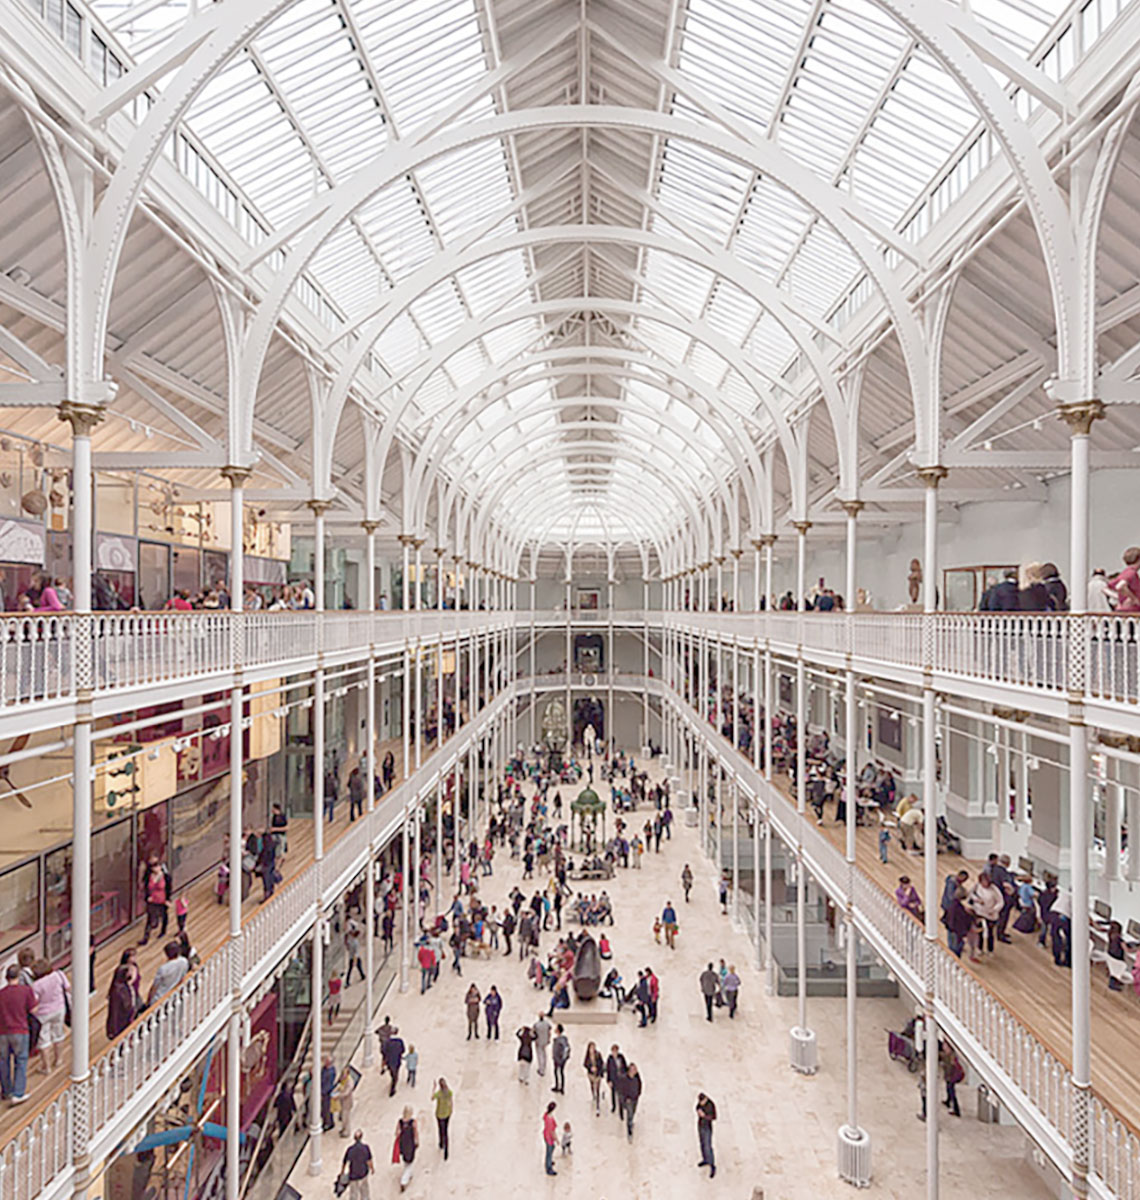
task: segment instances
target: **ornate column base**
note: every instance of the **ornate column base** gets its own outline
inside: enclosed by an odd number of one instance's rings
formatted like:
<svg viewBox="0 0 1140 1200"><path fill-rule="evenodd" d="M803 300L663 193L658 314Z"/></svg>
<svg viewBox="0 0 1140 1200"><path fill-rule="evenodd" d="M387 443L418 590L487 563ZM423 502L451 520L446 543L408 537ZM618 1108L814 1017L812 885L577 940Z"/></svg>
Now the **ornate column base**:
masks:
<svg viewBox="0 0 1140 1200"><path fill-rule="evenodd" d="M793 1069L803 1075L815 1075L818 1070L818 1047L814 1031L796 1026L792 1028L790 1035L790 1062Z"/></svg>
<svg viewBox="0 0 1140 1200"><path fill-rule="evenodd" d="M837 1172L840 1179L858 1188L865 1188L870 1186L872 1175L872 1152L870 1135L863 1129L846 1125L840 1126L837 1136Z"/></svg>

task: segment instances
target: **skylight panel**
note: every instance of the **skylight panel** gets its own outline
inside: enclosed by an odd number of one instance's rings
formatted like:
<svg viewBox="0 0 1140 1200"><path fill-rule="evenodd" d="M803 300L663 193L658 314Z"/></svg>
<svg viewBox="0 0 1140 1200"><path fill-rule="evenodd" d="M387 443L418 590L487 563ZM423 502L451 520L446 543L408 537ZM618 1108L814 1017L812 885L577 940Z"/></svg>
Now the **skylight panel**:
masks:
<svg viewBox="0 0 1140 1200"><path fill-rule="evenodd" d="M712 272L688 260L652 251L647 255L644 273L646 284L647 297L654 306L667 306L696 319L715 277Z"/></svg>
<svg viewBox="0 0 1140 1200"><path fill-rule="evenodd" d="M475 344L469 344L450 356L447 362L448 373L458 387L462 387L473 382L483 374L487 363L480 348Z"/></svg>
<svg viewBox="0 0 1140 1200"><path fill-rule="evenodd" d="M789 269L786 278L789 289L812 314L819 319L835 300L841 290L860 270L858 261L847 245L830 226L821 221L815 224L798 251Z"/></svg>
<svg viewBox="0 0 1140 1200"><path fill-rule="evenodd" d="M785 0L778 4L749 3L745 0L691 0L686 9L685 30L680 45L679 64L682 70L694 73L706 91L753 125L764 128L768 125L802 29L812 6L808 0Z"/></svg>
<svg viewBox="0 0 1140 1200"><path fill-rule="evenodd" d="M667 326L640 316L636 322L636 329L639 337L650 347L658 352L669 362L681 362L690 340L684 332L673 326Z"/></svg>
<svg viewBox="0 0 1140 1200"><path fill-rule="evenodd" d="M518 297L521 302L527 289L529 278L523 253L519 250L482 260L462 270L458 275L458 281L474 315L486 314L498 309L502 302L511 297Z"/></svg>
<svg viewBox="0 0 1140 1200"><path fill-rule="evenodd" d="M473 0L383 0L382 4L356 0L354 7L359 9L358 25L364 43L384 87L387 105L398 128L407 132L445 106L487 70L480 28Z"/></svg>
<svg viewBox="0 0 1140 1200"><path fill-rule="evenodd" d="M778 376L786 362L793 356L797 349L797 345L787 331L770 317L764 316L749 337L747 346L750 356L771 376Z"/></svg>
<svg viewBox="0 0 1140 1200"><path fill-rule="evenodd" d="M485 334L482 340L492 361L496 363L502 363L512 358L529 345L533 344L539 336L542 326L533 318L522 318Z"/></svg>
<svg viewBox="0 0 1140 1200"><path fill-rule="evenodd" d="M399 375L406 371L419 356L423 348L423 341L407 313L402 313L395 318L377 341L375 347L376 354L393 375Z"/></svg>
<svg viewBox="0 0 1140 1200"><path fill-rule="evenodd" d="M379 251L390 276L397 280L404 278L434 255L436 246L426 215L408 179L403 177L389 185L360 210L357 219Z"/></svg>
<svg viewBox="0 0 1140 1200"><path fill-rule="evenodd" d="M747 209L741 221L733 242L734 252L749 266L769 278L773 278L791 253L811 215L805 206L782 186L766 178L762 178L752 192Z"/></svg>
<svg viewBox="0 0 1140 1200"><path fill-rule="evenodd" d="M700 147L670 140L666 144L658 189L658 199L665 208L675 208L686 218L722 241L727 238L751 179L751 172L739 163L733 162Z"/></svg>
<svg viewBox="0 0 1140 1200"><path fill-rule="evenodd" d="M706 319L712 327L722 333L736 345L741 344L748 330L758 317L761 311L760 305L734 285L722 280L718 284L706 311Z"/></svg>
<svg viewBox="0 0 1140 1200"><path fill-rule="evenodd" d="M500 142L483 142L463 149L426 165L418 171L417 176L426 203L435 221L441 238L446 243L510 205L512 193L503 147Z"/></svg>
<svg viewBox="0 0 1140 1200"><path fill-rule="evenodd" d="M466 320L466 314L457 296L452 281L446 280L423 295L410 306L411 315L431 345L437 345L458 328Z"/></svg>

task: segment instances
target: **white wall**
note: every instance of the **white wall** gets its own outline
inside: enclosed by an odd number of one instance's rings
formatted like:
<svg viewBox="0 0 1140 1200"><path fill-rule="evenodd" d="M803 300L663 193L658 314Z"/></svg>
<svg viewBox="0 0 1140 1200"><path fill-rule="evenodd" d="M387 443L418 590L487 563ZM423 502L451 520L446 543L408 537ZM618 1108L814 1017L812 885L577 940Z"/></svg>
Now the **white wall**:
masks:
<svg viewBox="0 0 1140 1200"><path fill-rule="evenodd" d="M1054 561L1069 585L1069 481L1067 476L1047 484L1047 501L993 501L941 506L939 564L942 568L988 563ZM907 602L906 583L911 557L922 558L922 520L919 508L913 507L913 519L897 527L873 526L861 520L858 553L857 585L868 588L877 608L894 609ZM1090 495L1090 566L1103 566L1111 572L1119 567L1123 549L1140 543L1140 527L1135 516L1140 506L1140 472L1125 470L1093 471ZM809 532L806 571L809 586L822 575L830 586L842 592L845 574L841 525L833 542L823 542ZM795 584L795 534L785 531L777 543L773 585L778 595ZM944 486L954 486L954 472Z"/></svg>

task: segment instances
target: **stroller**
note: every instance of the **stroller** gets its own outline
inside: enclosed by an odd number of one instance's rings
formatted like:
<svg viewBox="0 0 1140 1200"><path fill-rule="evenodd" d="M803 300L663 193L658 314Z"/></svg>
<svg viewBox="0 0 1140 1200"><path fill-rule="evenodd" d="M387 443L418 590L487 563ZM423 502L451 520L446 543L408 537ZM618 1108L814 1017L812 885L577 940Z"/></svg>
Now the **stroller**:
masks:
<svg viewBox="0 0 1140 1200"><path fill-rule="evenodd" d="M916 1051L914 1036L915 1021L913 1017L902 1030L897 1032L888 1030L888 1054L892 1061L906 1061L909 1073L918 1072L923 1057Z"/></svg>
<svg viewBox="0 0 1140 1200"><path fill-rule="evenodd" d="M947 852L961 855L961 838L950 829L943 815L938 815L937 820L937 852Z"/></svg>

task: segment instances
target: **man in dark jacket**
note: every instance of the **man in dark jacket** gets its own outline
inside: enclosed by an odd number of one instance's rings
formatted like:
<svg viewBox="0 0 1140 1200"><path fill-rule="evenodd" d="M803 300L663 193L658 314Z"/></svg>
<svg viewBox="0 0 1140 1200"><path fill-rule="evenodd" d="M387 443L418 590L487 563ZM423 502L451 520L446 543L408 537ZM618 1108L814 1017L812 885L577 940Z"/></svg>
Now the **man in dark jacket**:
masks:
<svg viewBox="0 0 1140 1200"><path fill-rule="evenodd" d="M625 1076L627 1067L625 1059L616 1044L611 1047L610 1053L606 1060L605 1069L605 1075L611 1094L611 1112L617 1112L620 1093L620 1085Z"/></svg>
<svg viewBox="0 0 1140 1200"><path fill-rule="evenodd" d="M711 963L709 963L706 970L701 973L699 980L700 988L704 999L706 1010L706 1019L710 1022L714 1021L712 1013L714 1000L719 990L719 978Z"/></svg>
<svg viewBox="0 0 1140 1200"><path fill-rule="evenodd" d="M1056 564L1049 562L1042 565L1041 572L1041 581L1047 591L1049 599L1048 604L1050 611L1065 612L1069 609L1068 595L1066 586L1060 577Z"/></svg>
<svg viewBox="0 0 1140 1200"><path fill-rule="evenodd" d="M405 1051L405 1045L397 1030L393 1030L392 1034L382 1044L382 1058L385 1068L390 1074L390 1085L389 1096L394 1096L401 1065Z"/></svg>
<svg viewBox="0 0 1140 1200"><path fill-rule="evenodd" d="M979 604L979 611L1002 612L1020 611L1020 599L1017 574L1016 570L1010 569L1005 572L1002 580L985 591Z"/></svg>

